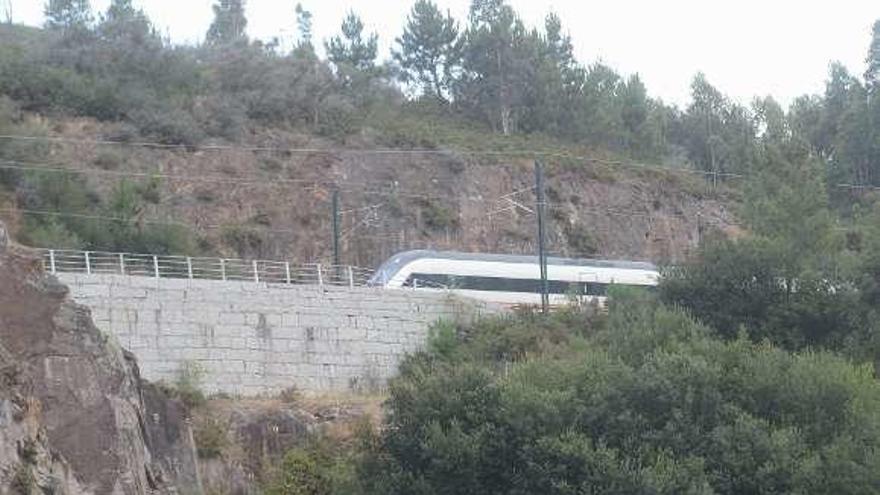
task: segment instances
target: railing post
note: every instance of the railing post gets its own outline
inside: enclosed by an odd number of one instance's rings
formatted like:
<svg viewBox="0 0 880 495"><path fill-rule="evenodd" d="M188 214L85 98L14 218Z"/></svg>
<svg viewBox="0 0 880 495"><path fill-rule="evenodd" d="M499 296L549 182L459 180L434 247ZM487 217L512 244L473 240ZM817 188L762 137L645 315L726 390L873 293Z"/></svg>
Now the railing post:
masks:
<svg viewBox="0 0 880 495"><path fill-rule="evenodd" d="M125 269L124 254L120 252L118 256L119 260L120 274L125 276Z"/></svg>
<svg viewBox="0 0 880 495"><path fill-rule="evenodd" d="M254 281L259 284L259 278L258 261L254 259L252 263L253 265Z"/></svg>
<svg viewBox="0 0 880 495"><path fill-rule="evenodd" d="M191 257L187 257L187 265L188 277L189 279L193 279L193 270L192 259Z"/></svg>
<svg viewBox="0 0 880 495"><path fill-rule="evenodd" d="M225 259L220 258L221 273L221 277L223 281L226 281L226 268Z"/></svg>
<svg viewBox="0 0 880 495"><path fill-rule="evenodd" d="M85 263L86 271L87 274L91 274L91 268L90 253L87 251L85 251L84 254Z"/></svg>
<svg viewBox="0 0 880 495"><path fill-rule="evenodd" d="M154 272L155 278L159 279L160 278L160 274L158 257L157 255L153 255L153 262Z"/></svg>
<svg viewBox="0 0 880 495"><path fill-rule="evenodd" d="M290 264L289 262L285 262L285 268L286 282L289 286L291 283L291 277Z"/></svg>
<svg viewBox="0 0 880 495"><path fill-rule="evenodd" d="M347 267L348 271L349 283L350 288L354 288L354 278L353 269L350 265Z"/></svg>
<svg viewBox="0 0 880 495"><path fill-rule="evenodd" d="M49 250L50 264L50 269L52 274L56 274L56 268L55 251L53 250Z"/></svg>
<svg viewBox="0 0 880 495"><path fill-rule="evenodd" d="M318 285L322 287L324 286L323 281L322 268L321 264L317 264L316 267L317 271Z"/></svg>

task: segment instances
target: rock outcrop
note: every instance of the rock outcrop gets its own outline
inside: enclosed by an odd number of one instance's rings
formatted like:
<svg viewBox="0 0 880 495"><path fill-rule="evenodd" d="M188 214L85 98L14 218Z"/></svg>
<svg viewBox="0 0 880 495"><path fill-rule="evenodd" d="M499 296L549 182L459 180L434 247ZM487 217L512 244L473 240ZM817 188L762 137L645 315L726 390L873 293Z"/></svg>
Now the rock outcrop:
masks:
<svg viewBox="0 0 880 495"><path fill-rule="evenodd" d="M87 309L72 302L65 287L43 272L40 260L30 251L11 242L0 223L0 493L109 494L131 495L148 494L199 494L201 490L190 428L178 406L141 381L135 359L96 328Z"/></svg>

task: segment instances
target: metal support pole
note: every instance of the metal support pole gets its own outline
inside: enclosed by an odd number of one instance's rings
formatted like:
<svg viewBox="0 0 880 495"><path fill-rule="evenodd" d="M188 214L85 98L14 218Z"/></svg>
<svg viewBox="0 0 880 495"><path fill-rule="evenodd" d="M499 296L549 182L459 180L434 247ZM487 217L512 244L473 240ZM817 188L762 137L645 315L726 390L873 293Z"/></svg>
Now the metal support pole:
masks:
<svg viewBox="0 0 880 495"><path fill-rule="evenodd" d="M259 275L258 264L257 260L253 260L252 264L253 266L254 281L259 284Z"/></svg>
<svg viewBox="0 0 880 495"><path fill-rule="evenodd" d="M323 287L323 281L322 268L321 264L317 264L316 266L318 283L319 286Z"/></svg>
<svg viewBox="0 0 880 495"><path fill-rule="evenodd" d="M50 259L50 269L52 274L56 274L57 273L56 268L55 251L50 249L49 253Z"/></svg>
<svg viewBox="0 0 880 495"><path fill-rule="evenodd" d="M339 193L338 189L334 189L332 199L332 213L333 217L332 221L333 235L333 264L336 272L335 277L338 281L339 277L338 271L340 264L340 236L339 201Z"/></svg>
<svg viewBox="0 0 880 495"><path fill-rule="evenodd" d="M189 279L193 279L193 268L192 259L191 257L187 257L187 267L188 277Z"/></svg>
<svg viewBox="0 0 880 495"><path fill-rule="evenodd" d="M84 254L85 263L86 271L87 274L91 274L91 267L90 254L87 250Z"/></svg>
<svg viewBox="0 0 880 495"><path fill-rule="evenodd" d="M290 264L289 262L285 262L285 270L286 282L289 286L291 283L291 275Z"/></svg>
<svg viewBox="0 0 880 495"><path fill-rule="evenodd" d="M536 209L538 228L538 258L540 270L540 279L541 301L542 313L546 315L549 311L549 299L547 274L547 260L545 248L545 210L546 202L544 194L544 177L543 164L536 160L535 165L536 193Z"/></svg>
<svg viewBox="0 0 880 495"><path fill-rule="evenodd" d="M126 275L125 268L124 253L119 253L118 257L119 259L120 275Z"/></svg>
<svg viewBox="0 0 880 495"><path fill-rule="evenodd" d="M353 268L350 266L348 266L348 270L349 284L350 288L354 288L355 284L354 283L354 277Z"/></svg>
<svg viewBox="0 0 880 495"><path fill-rule="evenodd" d="M153 261L154 273L156 279L160 279L160 273L158 256L154 255L153 257Z"/></svg>
<svg viewBox="0 0 880 495"><path fill-rule="evenodd" d="M698 245L703 243L702 242L703 234L703 230L702 213L698 211L697 216L697 229Z"/></svg>
<svg viewBox="0 0 880 495"><path fill-rule="evenodd" d="M221 279L226 282L226 266L225 259L220 258L221 274Z"/></svg>

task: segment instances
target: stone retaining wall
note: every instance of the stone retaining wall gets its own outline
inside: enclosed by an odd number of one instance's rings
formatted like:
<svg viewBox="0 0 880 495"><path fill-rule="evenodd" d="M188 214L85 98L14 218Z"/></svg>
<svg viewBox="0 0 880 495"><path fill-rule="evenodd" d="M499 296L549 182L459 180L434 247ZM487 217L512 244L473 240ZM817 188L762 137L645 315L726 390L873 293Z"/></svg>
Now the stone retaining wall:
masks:
<svg viewBox="0 0 880 495"><path fill-rule="evenodd" d="M429 327L437 321L469 319L489 311L484 307L443 294L418 291L261 284L250 282L231 282L63 273L58 278L70 287L74 300L92 309L95 323L137 356L143 376L148 380L174 382L185 368L200 370L203 391L245 396L276 393L292 387L313 393L381 388L394 373L405 354L417 350L426 342Z"/></svg>

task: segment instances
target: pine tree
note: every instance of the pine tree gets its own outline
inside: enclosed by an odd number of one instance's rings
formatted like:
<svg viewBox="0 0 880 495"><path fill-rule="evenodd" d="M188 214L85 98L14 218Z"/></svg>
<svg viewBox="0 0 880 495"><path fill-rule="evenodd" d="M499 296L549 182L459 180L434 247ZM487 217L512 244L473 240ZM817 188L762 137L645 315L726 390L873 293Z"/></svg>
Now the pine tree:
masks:
<svg viewBox="0 0 880 495"><path fill-rule="evenodd" d="M48 0L44 8L44 14L46 19L45 26L50 29L58 29L66 32L70 31L87 30L93 21L93 17L90 5L88 0Z"/></svg>
<svg viewBox="0 0 880 495"><path fill-rule="evenodd" d="M209 45L217 46L224 45L247 40L246 31L247 21L244 8L245 0L220 0L213 7L215 17L207 33L206 40Z"/></svg>
<svg viewBox="0 0 880 495"><path fill-rule="evenodd" d="M416 83L421 87L423 94L431 94L440 102L448 103L450 98L450 88L458 72L461 60L461 44L459 40L459 27L449 13L444 16L431 0L418 0L411 10L402 36L395 40L400 49L393 51L393 57L402 70L401 78L404 83Z"/></svg>
<svg viewBox="0 0 880 495"><path fill-rule="evenodd" d="M527 106L527 100L535 82L542 42L537 32L527 30L512 8L501 0L473 0L470 10L470 25L465 34L462 76L457 84L456 95L461 99L463 104L479 110L494 127L506 135L518 130L518 123Z"/></svg>
<svg viewBox="0 0 880 495"><path fill-rule="evenodd" d="M865 76L866 84L874 91L880 84L880 19L874 23L872 33L872 40L869 49L868 57L866 61L868 66Z"/></svg>
<svg viewBox="0 0 880 495"><path fill-rule="evenodd" d="M378 34L372 33L364 40L364 24L358 15L350 11L341 25L341 35L332 37L325 45L329 60L339 68L349 68L363 72L369 72L375 69L375 63L378 52Z"/></svg>
<svg viewBox="0 0 880 495"><path fill-rule="evenodd" d="M155 32L149 19L143 11L134 7L131 0L113 0L106 12L102 17L98 27L99 34L105 40L116 43L124 42L128 44L144 45L152 42L153 46L161 45L161 41Z"/></svg>
<svg viewBox="0 0 880 495"><path fill-rule="evenodd" d="M313 14L309 11L305 10L301 3L297 3L295 10L299 35L299 39L297 43L297 49L306 51L314 54L314 48L312 39L313 35L312 30L312 22Z"/></svg>

